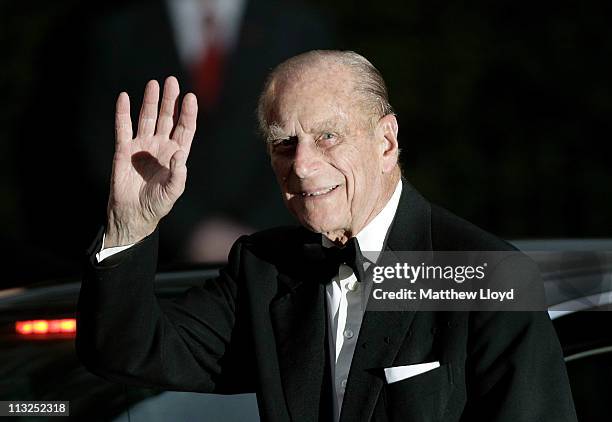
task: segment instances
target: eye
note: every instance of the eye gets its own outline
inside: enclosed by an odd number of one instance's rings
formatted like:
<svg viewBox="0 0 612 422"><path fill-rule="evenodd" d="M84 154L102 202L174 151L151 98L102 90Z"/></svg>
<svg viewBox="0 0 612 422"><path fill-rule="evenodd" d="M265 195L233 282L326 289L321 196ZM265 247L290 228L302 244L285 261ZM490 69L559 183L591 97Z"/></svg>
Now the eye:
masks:
<svg viewBox="0 0 612 422"><path fill-rule="evenodd" d="M338 135L336 133L330 132L324 132L318 137L318 141L322 143L329 144L335 144L336 140L338 139Z"/></svg>

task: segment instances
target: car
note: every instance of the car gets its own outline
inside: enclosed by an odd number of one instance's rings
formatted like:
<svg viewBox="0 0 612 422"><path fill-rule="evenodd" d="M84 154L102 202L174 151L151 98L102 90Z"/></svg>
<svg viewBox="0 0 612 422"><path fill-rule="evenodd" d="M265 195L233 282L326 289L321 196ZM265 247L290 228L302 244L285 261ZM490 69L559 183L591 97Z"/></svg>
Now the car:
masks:
<svg viewBox="0 0 612 422"><path fill-rule="evenodd" d="M58 400L70 402L70 419L80 421L84 420L141 421L196 420L219 421L259 421L255 394L247 394L228 396L182 392L172 392L121 385L107 381L89 372L79 361L76 355L74 343L76 330L75 312L80 286L80 280L43 283L25 288L14 288L0 292L0 390L0 400ZM219 269L204 268L195 270L174 271L159 273L155 281L156 291L159 297L171 298L202 280L216 276Z"/></svg>

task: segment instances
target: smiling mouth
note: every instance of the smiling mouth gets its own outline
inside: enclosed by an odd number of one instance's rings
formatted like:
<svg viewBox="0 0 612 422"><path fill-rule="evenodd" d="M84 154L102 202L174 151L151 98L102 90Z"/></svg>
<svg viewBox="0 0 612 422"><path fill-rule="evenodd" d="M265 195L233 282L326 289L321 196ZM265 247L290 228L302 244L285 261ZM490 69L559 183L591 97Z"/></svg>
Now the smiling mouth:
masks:
<svg viewBox="0 0 612 422"><path fill-rule="evenodd" d="M313 192L302 192L299 194L303 197L315 197L324 195L329 193L333 191L341 185L334 185L334 186Z"/></svg>

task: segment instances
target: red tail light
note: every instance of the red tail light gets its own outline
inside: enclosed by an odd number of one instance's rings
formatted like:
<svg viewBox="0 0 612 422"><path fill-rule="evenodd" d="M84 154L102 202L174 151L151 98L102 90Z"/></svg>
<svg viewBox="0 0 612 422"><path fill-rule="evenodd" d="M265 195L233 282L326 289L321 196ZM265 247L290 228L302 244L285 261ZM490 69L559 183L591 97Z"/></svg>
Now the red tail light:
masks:
<svg viewBox="0 0 612 422"><path fill-rule="evenodd" d="M71 318L69 319L37 320L17 321L15 324L16 333L26 336L33 336L58 335L73 337L76 332L76 319Z"/></svg>

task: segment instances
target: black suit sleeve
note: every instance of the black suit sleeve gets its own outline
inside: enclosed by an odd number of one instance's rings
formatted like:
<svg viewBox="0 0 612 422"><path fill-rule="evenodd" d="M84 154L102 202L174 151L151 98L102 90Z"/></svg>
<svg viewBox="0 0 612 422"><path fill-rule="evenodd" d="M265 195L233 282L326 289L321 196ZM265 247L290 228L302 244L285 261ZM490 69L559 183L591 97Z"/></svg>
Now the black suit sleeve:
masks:
<svg viewBox="0 0 612 422"><path fill-rule="evenodd" d="M99 250L101 239L97 239L89 253L78 305L78 331L76 345L79 358L90 371L112 381L173 390L224 393L252 392L254 367L248 354L251 338L247 330L242 330L238 277L241 248L239 240L230 253L229 265L220 271L219 277L205 281L199 286L190 289L175 301L160 300L155 295L153 282L157 263L157 232L125 251L111 257L98 264L94 253Z"/></svg>
<svg viewBox="0 0 612 422"><path fill-rule="evenodd" d="M557 422L577 420L565 365L560 345L548 314L543 311L493 311L471 313L469 325L468 354L469 358L466 364L466 374L468 402L461 421L485 420L492 422ZM539 273L535 264L526 258L515 257L498 268L501 279L514 277L517 283L528 285L521 291L531 291L535 298L534 303L542 300L544 294Z"/></svg>
<svg viewBox="0 0 612 422"><path fill-rule="evenodd" d="M561 356L560 347L547 314L543 312L487 312L473 315L472 353L471 360L466 369L468 380L471 376L473 382L468 381L468 403L461 420L466 421L482 420L500 422L545 421L556 422L577 420L571 395L565 366Z"/></svg>

